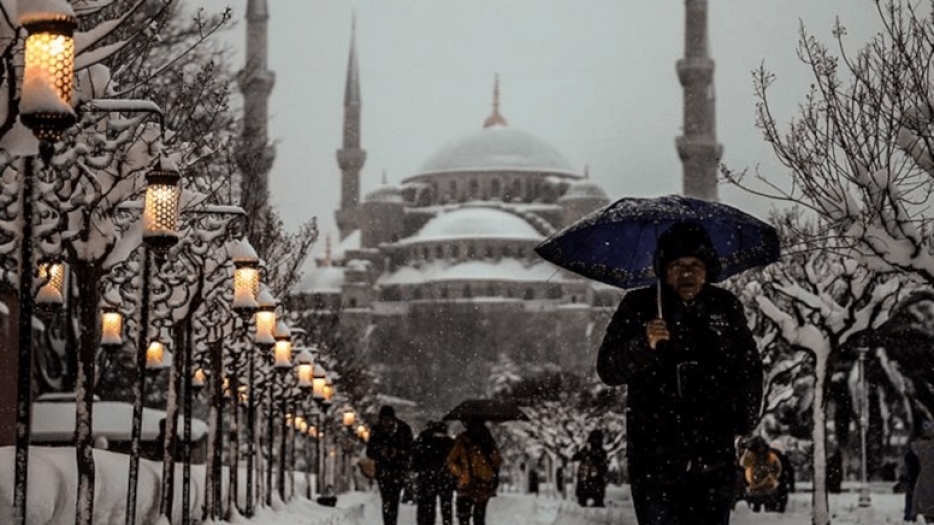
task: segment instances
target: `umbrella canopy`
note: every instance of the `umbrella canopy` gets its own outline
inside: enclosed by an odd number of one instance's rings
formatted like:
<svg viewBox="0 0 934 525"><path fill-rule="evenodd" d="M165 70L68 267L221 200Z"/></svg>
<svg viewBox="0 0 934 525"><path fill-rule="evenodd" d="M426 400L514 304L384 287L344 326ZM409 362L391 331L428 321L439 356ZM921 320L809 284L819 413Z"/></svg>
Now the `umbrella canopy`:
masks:
<svg viewBox="0 0 934 525"><path fill-rule="evenodd" d="M717 252L721 269L716 281L722 280L746 270L778 261L780 254L780 244L777 232L772 226L740 210L724 204L675 195L656 198L623 198L591 213L546 239L534 250L545 260L588 278L625 289L650 285L656 282L654 267L657 237L675 223L686 222L699 224L706 229Z"/></svg>
<svg viewBox="0 0 934 525"><path fill-rule="evenodd" d="M506 401L491 399L469 399L462 402L444 416L442 420L455 420L480 419L493 422L498 422L522 420L528 420L528 417L513 403Z"/></svg>

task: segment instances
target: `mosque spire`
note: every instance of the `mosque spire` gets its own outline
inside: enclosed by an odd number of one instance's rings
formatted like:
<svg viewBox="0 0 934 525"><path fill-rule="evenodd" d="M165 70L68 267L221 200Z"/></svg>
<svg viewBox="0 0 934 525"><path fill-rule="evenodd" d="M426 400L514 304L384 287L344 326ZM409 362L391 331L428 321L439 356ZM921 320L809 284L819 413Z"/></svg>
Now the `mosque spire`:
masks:
<svg viewBox="0 0 934 525"><path fill-rule="evenodd" d="M323 263L323 267L330 267L332 264L331 233L327 233L325 241L325 251Z"/></svg>
<svg viewBox="0 0 934 525"><path fill-rule="evenodd" d="M341 241L359 228L360 172L366 161L366 151L361 148L361 114L362 104L359 77L359 70L356 49L356 13L352 15L350 46L345 86L344 115L342 132L343 138L342 147L336 151L337 161L341 171L341 197L340 208L334 213L338 227Z"/></svg>
<svg viewBox="0 0 934 525"><path fill-rule="evenodd" d="M488 128L497 125L508 126L508 121L499 113L500 99L499 80L499 76L497 73L495 76L493 96L493 106L491 115L484 121L484 128Z"/></svg>
<svg viewBox="0 0 934 525"><path fill-rule="evenodd" d="M268 178L275 156L275 148L268 141L268 102L275 80L275 74L268 69L268 30L269 10L267 0L248 0L246 11L246 64L238 74L237 79L243 98L243 128L241 134L241 146L235 159L241 172L240 197L241 205L251 218L250 241L259 246L258 236L264 231L268 206Z"/></svg>

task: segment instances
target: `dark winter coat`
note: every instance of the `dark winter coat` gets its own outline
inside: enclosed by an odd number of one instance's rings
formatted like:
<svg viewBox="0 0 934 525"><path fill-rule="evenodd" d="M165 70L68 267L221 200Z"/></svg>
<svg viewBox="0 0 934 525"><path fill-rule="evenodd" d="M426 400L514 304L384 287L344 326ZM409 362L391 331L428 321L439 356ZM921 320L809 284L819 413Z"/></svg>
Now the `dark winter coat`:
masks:
<svg viewBox="0 0 934 525"><path fill-rule="evenodd" d="M427 484L436 491L453 491L456 481L447 469L446 460L454 444L454 439L445 433L428 429L420 433L414 444L412 460L412 469L418 476L420 486Z"/></svg>
<svg viewBox="0 0 934 525"><path fill-rule="evenodd" d="M662 287L662 310L672 339L661 341L653 351L646 340L646 323L657 317L656 287L632 290L624 297L607 329L598 357L597 370L601 380L610 385L627 384L627 454L631 473L661 479L692 469L709 470L734 464L734 435L749 433L756 426L762 395L762 363L739 300L730 291L707 284L690 305L686 304L667 286Z"/></svg>
<svg viewBox="0 0 934 525"><path fill-rule="evenodd" d="M405 480L409 467L413 442L413 434L410 426L397 418L394 429L388 429L379 425L375 426L367 445L366 456L374 460L376 464L376 479L380 482L385 480L396 481L401 483Z"/></svg>

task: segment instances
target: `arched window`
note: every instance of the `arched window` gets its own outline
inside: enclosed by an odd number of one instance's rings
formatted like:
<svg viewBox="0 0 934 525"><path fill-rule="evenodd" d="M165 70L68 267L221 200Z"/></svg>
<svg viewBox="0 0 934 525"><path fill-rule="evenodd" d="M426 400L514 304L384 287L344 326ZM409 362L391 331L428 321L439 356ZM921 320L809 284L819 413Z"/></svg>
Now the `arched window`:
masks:
<svg viewBox="0 0 934 525"><path fill-rule="evenodd" d="M453 245L451 248L451 257L456 260L460 258L460 249L459 245Z"/></svg>
<svg viewBox="0 0 934 525"><path fill-rule="evenodd" d="M485 248L485 257L491 259L494 257L493 249L492 245L487 244Z"/></svg>
<svg viewBox="0 0 934 525"><path fill-rule="evenodd" d="M476 258L476 249L475 245L471 244L467 246L467 258L472 260Z"/></svg>
<svg viewBox="0 0 934 525"><path fill-rule="evenodd" d="M535 296L534 289L530 287L525 290L524 295L524 300L530 300L534 299Z"/></svg>
<svg viewBox="0 0 934 525"><path fill-rule="evenodd" d="M472 297L472 291L470 286L466 284L463 288L462 295L464 298L468 298Z"/></svg>
<svg viewBox="0 0 934 525"><path fill-rule="evenodd" d="M443 246L439 245L437 245L435 249L436 260L437 259L444 259L444 253Z"/></svg>
<svg viewBox="0 0 934 525"><path fill-rule="evenodd" d="M412 296L414 300L418 300L422 299L422 291L420 286L416 286L413 291L413 296Z"/></svg>
<svg viewBox="0 0 934 525"><path fill-rule="evenodd" d="M473 198L477 198L479 195L479 181L475 178L470 179L469 187L470 197Z"/></svg>
<svg viewBox="0 0 934 525"><path fill-rule="evenodd" d="M499 179L492 179L491 184L491 197L495 199L501 198L501 184Z"/></svg>
<svg viewBox="0 0 934 525"><path fill-rule="evenodd" d="M453 179L449 181L449 194L450 198L453 202L457 200L457 181Z"/></svg>
<svg viewBox="0 0 934 525"><path fill-rule="evenodd" d="M449 296L449 291L447 286L445 285L440 288L440 297L443 299L447 299Z"/></svg>

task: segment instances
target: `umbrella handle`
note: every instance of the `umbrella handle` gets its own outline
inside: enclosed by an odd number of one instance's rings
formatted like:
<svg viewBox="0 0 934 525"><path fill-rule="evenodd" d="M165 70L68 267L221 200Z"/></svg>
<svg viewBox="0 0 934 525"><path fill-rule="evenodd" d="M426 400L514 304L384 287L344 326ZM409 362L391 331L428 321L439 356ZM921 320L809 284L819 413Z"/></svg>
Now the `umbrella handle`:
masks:
<svg viewBox="0 0 934 525"><path fill-rule="evenodd" d="M661 284L660 280L657 280L656 300L657 304L657 319L663 319L662 301L662 297Z"/></svg>

